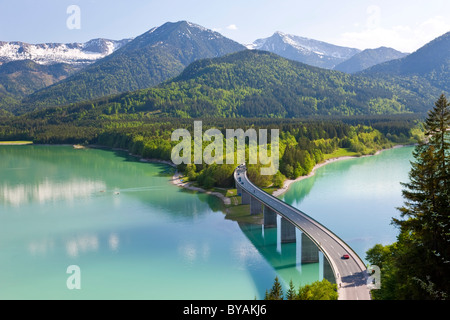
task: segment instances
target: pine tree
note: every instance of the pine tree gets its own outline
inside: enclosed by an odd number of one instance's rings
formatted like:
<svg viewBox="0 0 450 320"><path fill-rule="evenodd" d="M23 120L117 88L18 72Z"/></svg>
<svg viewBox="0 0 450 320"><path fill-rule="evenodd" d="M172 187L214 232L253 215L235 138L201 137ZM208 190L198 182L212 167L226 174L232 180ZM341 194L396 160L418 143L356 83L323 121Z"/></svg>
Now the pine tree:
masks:
<svg viewBox="0 0 450 320"><path fill-rule="evenodd" d="M286 294L286 299L289 300L297 300L297 296L295 288L292 280L290 280L288 292L287 290Z"/></svg>
<svg viewBox="0 0 450 320"><path fill-rule="evenodd" d="M266 300L283 300L283 292L282 287L279 281L278 277L275 277L274 283L272 287L272 288L268 294L266 292Z"/></svg>
<svg viewBox="0 0 450 320"><path fill-rule="evenodd" d="M264 300L270 300L270 296L268 291L267 288L265 292L265 296Z"/></svg>
<svg viewBox="0 0 450 320"><path fill-rule="evenodd" d="M403 197L407 199L404 206L399 209L402 218L408 218L404 220L393 219L393 223L400 227L401 233L408 235L404 238L413 239L407 245L410 257L420 253L423 261L420 265L415 264L410 266L411 270L410 275L424 288L433 288L433 292L428 291L429 297L445 297L450 291L450 278L448 271L450 264L450 176L449 162L450 145L449 141L450 115L450 106L445 96L441 95L428 115L425 125L427 141L420 143L413 153L415 160L412 164L412 168L409 175L410 183L404 183Z"/></svg>

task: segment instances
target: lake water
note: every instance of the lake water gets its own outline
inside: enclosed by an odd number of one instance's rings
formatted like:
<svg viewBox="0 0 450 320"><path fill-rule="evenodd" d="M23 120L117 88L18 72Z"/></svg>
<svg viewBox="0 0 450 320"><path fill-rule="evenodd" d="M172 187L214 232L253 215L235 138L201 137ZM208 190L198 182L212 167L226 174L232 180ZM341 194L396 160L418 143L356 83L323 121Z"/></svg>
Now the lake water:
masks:
<svg viewBox="0 0 450 320"><path fill-rule="evenodd" d="M57 146L1 146L0 154L0 299L261 299L273 283L274 276L279 276L285 285L292 278L296 284L309 283L323 278L321 262L302 264L299 258L300 243L280 244L278 230L240 224L225 219L221 202L215 197L183 190L170 183L172 171L167 166L140 162L124 153L90 149L75 150L71 147ZM344 239L363 257L364 251L376 243L387 243L395 241L396 231L389 226L390 218L396 215L395 207L401 205L401 188L398 181L406 181L412 148L402 148L383 152L380 156L333 163L318 170L316 176L293 185L284 196L285 200L319 220ZM73 265L80 267L81 290L68 290L67 280L73 278L66 268Z"/></svg>
<svg viewBox="0 0 450 320"><path fill-rule="evenodd" d="M376 156L340 160L319 168L314 176L305 180L293 184L286 193L279 197L283 200L306 213L326 226L352 247L357 254L366 262L365 257L366 251L378 243L385 245L395 242L398 231L391 223L393 217L399 218L399 212L396 208L401 207L403 203L401 182L409 182L410 163L413 159L412 153L415 147L405 147L386 150Z"/></svg>

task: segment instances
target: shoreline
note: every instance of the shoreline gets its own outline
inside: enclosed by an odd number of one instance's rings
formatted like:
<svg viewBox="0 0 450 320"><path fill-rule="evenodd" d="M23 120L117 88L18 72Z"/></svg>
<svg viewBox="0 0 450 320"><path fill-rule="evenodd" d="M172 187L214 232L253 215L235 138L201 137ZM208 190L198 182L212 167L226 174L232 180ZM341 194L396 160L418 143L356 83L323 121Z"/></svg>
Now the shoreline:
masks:
<svg viewBox="0 0 450 320"><path fill-rule="evenodd" d="M364 156L341 156L343 157L339 157L328 159L320 163L315 165L312 170L309 174L305 176L301 176L296 179L292 180L293 179L286 179L283 184L283 187L274 191L272 194L275 198L283 194L288 191L290 186L294 183L307 179L315 175L316 170L328 164L343 160L360 158Z"/></svg>
<svg viewBox="0 0 450 320"><path fill-rule="evenodd" d="M231 199L218 192L209 191L199 187L192 186L190 182L182 182L183 176L177 169L174 174L170 180L172 184L178 187L193 191L201 192L206 194L215 196L222 200L225 205L231 205ZM138 158L140 162L151 163L164 164L176 169L178 167L171 161L152 158L143 158L142 156L130 153L129 150L120 148L114 148L97 145L90 145L86 148L103 149L108 149L114 151L119 151L128 152L129 155Z"/></svg>
<svg viewBox="0 0 450 320"><path fill-rule="evenodd" d="M316 170L328 164L344 160L375 156L378 155L384 151L404 147L417 145L415 144L406 145L400 144L386 149L378 150L373 154L358 156L345 156L328 159L320 163L315 165L311 172L305 176L301 176L294 180L288 179L285 180L282 187L272 192L273 197L277 197L287 192L292 184L309 178L315 175ZM211 191L198 187L192 186L190 182L182 182L183 176L177 169L170 180L173 185L189 190L200 192L215 196L222 200L223 204L227 205L227 206L231 204L231 199L218 192ZM158 159L146 158L130 153L129 150L118 148L113 148L105 146L95 145L82 146L76 145L66 145L71 146L75 149L93 148L94 149L108 149L114 151L122 151L127 152L131 156L139 158L139 162L164 164L172 167L176 169L177 166L171 161Z"/></svg>
<svg viewBox="0 0 450 320"><path fill-rule="evenodd" d="M31 141L0 141L0 146L16 146L29 145L33 145L33 142Z"/></svg>
<svg viewBox="0 0 450 320"><path fill-rule="evenodd" d="M378 155L384 151L414 145L404 145L400 144L389 148L376 151L373 155L351 156L345 156L328 159L320 163L315 165L311 172L308 175L299 177L294 180L286 179L283 184L283 187L274 191L272 194L275 198L283 194L289 190L289 188L293 183L307 179L315 175L316 170L328 164L344 160L375 156ZM189 182L183 182L181 181L183 177L177 170L171 180L173 184L179 187L201 192L219 197L225 205L231 205L231 200L227 197L220 193L216 192L208 191L202 188L198 187L191 186Z"/></svg>
<svg viewBox="0 0 450 320"><path fill-rule="evenodd" d="M305 176L301 176L294 180L288 179L285 180L282 188L276 190L271 194L275 197L278 197L288 191L290 187L293 183L307 179L315 175L316 170L328 164L333 163L339 161L351 159L355 159L374 156L378 155L384 151L403 147L412 146L414 145L403 145L399 144L394 146L390 148L379 150L372 155L352 156L345 156L328 159L320 163L315 165L311 172Z"/></svg>
<svg viewBox="0 0 450 320"><path fill-rule="evenodd" d="M104 149L114 151L118 151L127 152L129 156L131 156L139 159L140 162L151 163L165 164L170 166L176 169L176 165L172 162L167 160L158 159L154 158L143 158L143 157L139 155L133 154L126 149L120 148L116 148L105 146L98 145L94 145L82 146L82 148L76 148L75 147L75 144L73 148L78 149L84 149L88 148L97 149Z"/></svg>
<svg viewBox="0 0 450 320"><path fill-rule="evenodd" d="M222 200L222 202L226 205L230 205L231 203L231 199L218 192L209 191L199 187L196 187L192 186L190 182L183 182L182 180L184 176L177 170L171 180L172 184L179 187L187 189L192 191L196 191L204 193L215 196Z"/></svg>

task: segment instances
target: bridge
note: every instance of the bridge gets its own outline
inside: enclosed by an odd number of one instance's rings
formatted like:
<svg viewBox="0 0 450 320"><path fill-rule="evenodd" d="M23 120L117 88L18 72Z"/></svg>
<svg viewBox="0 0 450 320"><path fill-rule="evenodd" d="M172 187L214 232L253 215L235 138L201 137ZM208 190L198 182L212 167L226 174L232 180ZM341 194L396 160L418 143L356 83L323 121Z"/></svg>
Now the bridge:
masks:
<svg viewBox="0 0 450 320"><path fill-rule="evenodd" d="M339 300L370 300L370 290L367 285L367 273L365 264L355 252L342 240L336 235L318 222L304 213L279 199L258 188L248 179L245 165L241 165L234 171L234 177L238 195L240 195L242 200L242 204L250 204L250 213L254 215L263 213L264 227L274 227L277 223L277 215L281 215L281 242L283 243L296 241L296 236L295 227L303 232L302 237L302 244L306 239L313 243L317 249L321 251L331 270L332 275L338 288ZM348 259L343 258L344 253L348 255Z"/></svg>

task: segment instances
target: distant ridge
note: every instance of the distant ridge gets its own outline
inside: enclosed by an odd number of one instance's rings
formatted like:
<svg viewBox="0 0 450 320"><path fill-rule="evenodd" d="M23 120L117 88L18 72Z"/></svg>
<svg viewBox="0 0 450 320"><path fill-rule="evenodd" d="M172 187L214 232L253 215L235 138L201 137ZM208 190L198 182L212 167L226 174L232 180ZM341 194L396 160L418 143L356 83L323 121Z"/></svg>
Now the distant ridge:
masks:
<svg viewBox="0 0 450 320"><path fill-rule="evenodd" d="M365 75L376 76L385 78L394 76L409 77L420 77L427 80L434 86L449 93L450 91L450 31L433 40L413 53L401 59L391 61L374 66L362 72Z"/></svg>
<svg viewBox="0 0 450 320"><path fill-rule="evenodd" d="M8 42L0 41L0 64L15 61L31 60L36 63L47 65L62 63L77 65L87 65L105 57L109 55L130 41L132 39L126 39L117 41L99 38L91 40L85 43L69 43L65 44L57 43L32 44L21 42Z"/></svg>
<svg viewBox="0 0 450 320"><path fill-rule="evenodd" d="M221 57L204 59L193 62L178 76L158 86L83 102L59 108L50 108L29 114L29 117L52 119L76 119L81 115L86 119L93 120L110 116L138 117L155 119L159 117L194 118L297 118L323 116L387 115L416 112L421 113L426 111L437 93L428 87L424 94L415 92L391 82L315 67L281 57L270 52L257 50L245 50Z"/></svg>
<svg viewBox="0 0 450 320"><path fill-rule="evenodd" d="M336 70L345 72L350 73L355 73L366 69L376 65L382 63L393 60L402 58L408 55L408 53L403 53L391 48L383 47L373 49L367 49L354 55L354 56L347 60L341 63L334 68Z"/></svg>
<svg viewBox="0 0 450 320"><path fill-rule="evenodd" d="M80 72L59 83L32 94L24 100L25 110L59 105L96 98L108 95L150 87L177 75L189 64L197 59L217 57L241 50L246 50L244 46L213 31L186 21L180 21L173 23L169 22L159 27L155 27L134 39L110 55L87 67Z"/></svg>
<svg viewBox="0 0 450 320"><path fill-rule="evenodd" d="M320 41L294 35L287 34L279 31L274 33L271 37L256 40L253 44L246 46L250 49L254 49L263 50L278 54L283 57L311 65L328 69L332 69L338 64L350 58L361 51L359 49L344 47L335 45Z"/></svg>

